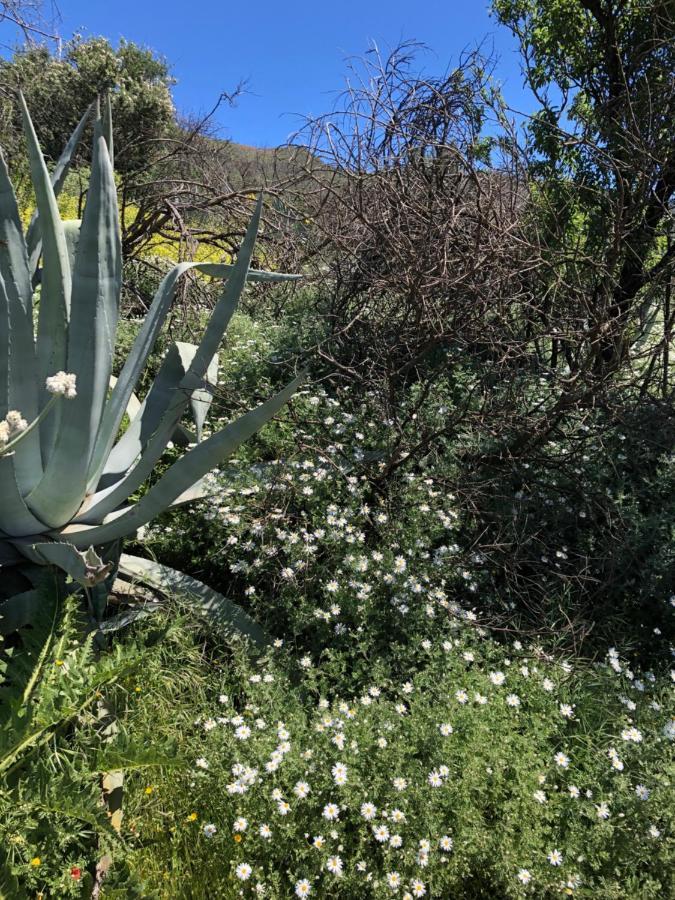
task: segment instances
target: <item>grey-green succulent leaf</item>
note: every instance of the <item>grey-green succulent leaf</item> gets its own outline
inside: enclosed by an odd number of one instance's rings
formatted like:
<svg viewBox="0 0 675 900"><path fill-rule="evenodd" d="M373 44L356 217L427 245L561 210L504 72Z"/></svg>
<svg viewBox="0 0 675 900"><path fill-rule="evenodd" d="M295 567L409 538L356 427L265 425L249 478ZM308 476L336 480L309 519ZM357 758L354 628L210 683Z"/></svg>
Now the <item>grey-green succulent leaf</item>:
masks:
<svg viewBox="0 0 675 900"><path fill-rule="evenodd" d="M123 435L110 453L100 481L102 490L94 496L85 514L76 516L74 521L91 521L93 507L109 493L117 482L124 476L141 453L159 426L165 413L189 369L197 349L195 345L177 341L170 346L155 379L138 412ZM217 366L217 355L212 362L211 371Z"/></svg>
<svg viewBox="0 0 675 900"><path fill-rule="evenodd" d="M44 388L46 378L58 371L66 371L69 311L71 288L71 275L65 234L52 184L24 98L20 94L20 101L26 138L28 146L30 168L40 222L43 266L36 346L37 362L36 366L40 408L48 402L49 397ZM54 415L45 419L40 428L42 460L46 463L51 453L61 415Z"/></svg>
<svg viewBox="0 0 675 900"><path fill-rule="evenodd" d="M174 300L178 280L185 272L194 269L206 275L227 279L236 268L236 264L224 264L185 262L174 266L162 280L121 372L109 402L106 407L92 457L87 492L95 490L103 472L120 471L116 461L111 470L107 465L112 448L126 409L128 399L149 357L158 335ZM294 281L301 277L284 273L273 273L248 269L246 277L247 282L271 282ZM128 465L134 460L133 456Z"/></svg>
<svg viewBox="0 0 675 900"><path fill-rule="evenodd" d="M98 432L108 389L112 363L121 289L121 246L116 187L105 141L97 122L91 179L75 259L73 274L67 349L67 368L77 376L78 392L74 399L63 405L53 450L40 482L27 498L28 506L52 528L70 519L80 507L87 486L87 470Z"/></svg>
<svg viewBox="0 0 675 900"><path fill-rule="evenodd" d="M114 169L114 153L113 130L111 99L109 90L105 95L103 103L103 112L102 116L103 130L103 134L106 144L111 165Z"/></svg>
<svg viewBox="0 0 675 900"><path fill-rule="evenodd" d="M0 485L2 489L2 498L0 504L0 531L13 537L19 537L34 534L39 534L46 530L46 523L41 522L31 511L27 506L18 484L14 462L16 456L22 451L20 447L18 453L0 456Z"/></svg>
<svg viewBox="0 0 675 900"><path fill-rule="evenodd" d="M59 195L71 165L74 154L80 142L93 108L93 103L85 112L70 137L50 177L55 197ZM42 250L40 217L37 209L33 215L26 234L26 243L31 277L36 274L39 260Z"/></svg>
<svg viewBox="0 0 675 900"><path fill-rule="evenodd" d="M67 540L77 547L85 547L119 539L144 525L168 507L184 492L225 459L264 425L286 404L303 381L303 376L299 376L272 398L247 413L188 452L172 465L157 483L134 505L111 512L100 525L87 526L75 525L67 527L53 537Z"/></svg>
<svg viewBox="0 0 675 900"><path fill-rule="evenodd" d="M296 389L300 380L204 441L204 426L217 380L219 347L247 281L289 281L297 276L249 269L262 211L260 197L234 264L186 262L175 266L164 279L118 379L111 378L122 283L121 235L112 162L113 146L109 97L105 102L103 120L96 111L91 177L82 221L62 222L56 199L91 111L82 118L50 177L25 102L20 99L37 212L24 237L17 202L4 160L0 159L0 566L30 565L8 579L9 590L21 590L29 571L53 574L46 566L54 566L88 588L89 604L99 618L112 577L108 549L95 550L132 532L165 509L206 495L212 485L204 476L275 415ZM190 269L226 282L199 343L172 346L142 404L133 393L173 301L178 278ZM143 485L177 433L189 449L136 504L128 499ZM26 591L4 608L6 622L26 622L36 613L34 592ZM42 259L37 333L33 321L32 277ZM196 446L180 420L191 406L196 428ZM118 440L124 413L129 413L130 425Z"/></svg>
<svg viewBox="0 0 675 900"><path fill-rule="evenodd" d="M114 563L103 561L91 546L83 553L78 550L70 544L61 542L40 542L42 543L27 544L21 549L25 556L38 564L52 564L65 572L79 584L86 587L92 587L106 579L114 567Z"/></svg>
<svg viewBox="0 0 675 900"><path fill-rule="evenodd" d="M81 220L65 220L63 224L69 263L72 273L75 263L75 259L80 235L80 231L82 223Z"/></svg>
<svg viewBox="0 0 675 900"><path fill-rule="evenodd" d="M197 442L201 442L203 434L203 427L213 399L214 391L217 385L218 369L219 360L216 352L209 365L205 377L203 386L194 390L190 399L190 403L193 419L195 423L196 437Z"/></svg>
<svg viewBox="0 0 675 900"><path fill-rule="evenodd" d="M25 419L33 422L38 416L38 393L35 378L35 351L32 314L32 291L26 246L14 190L10 180L4 158L0 151L0 420L11 410L19 410ZM42 475L39 435L33 432L25 440L22 452L13 462L17 484L23 493L30 491Z"/></svg>
<svg viewBox="0 0 675 900"><path fill-rule="evenodd" d="M192 577L150 560L126 554L121 555L119 567L121 573L186 602L214 628L227 636L238 633L244 635L262 648L269 643L269 638L260 626L237 604Z"/></svg>
<svg viewBox="0 0 675 900"><path fill-rule="evenodd" d="M224 289L217 303L189 368L168 401L157 427L134 466L121 476L117 483L93 496L87 506L88 517L95 512L100 521L119 506L144 483L165 451L166 447L188 404L194 390L203 386L203 380L214 355L237 307L247 276L261 214L262 204L259 200L242 246Z"/></svg>
<svg viewBox="0 0 675 900"><path fill-rule="evenodd" d="M34 588L15 595L0 604L0 635L10 634L30 624L38 618L44 603L44 592Z"/></svg>

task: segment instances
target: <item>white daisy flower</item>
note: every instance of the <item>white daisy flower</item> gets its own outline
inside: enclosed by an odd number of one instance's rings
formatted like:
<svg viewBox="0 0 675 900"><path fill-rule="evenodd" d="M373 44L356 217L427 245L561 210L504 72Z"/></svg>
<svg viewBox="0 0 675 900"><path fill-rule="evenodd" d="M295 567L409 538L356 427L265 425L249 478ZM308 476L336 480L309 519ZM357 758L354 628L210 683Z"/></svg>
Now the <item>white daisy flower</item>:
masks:
<svg viewBox="0 0 675 900"><path fill-rule="evenodd" d="M562 865L563 861L563 855L558 849L554 849L547 854L547 858L549 862L552 866L558 866Z"/></svg>
<svg viewBox="0 0 675 900"><path fill-rule="evenodd" d="M332 856L327 859L326 866L327 870L333 874L338 876L343 874L343 862L339 856Z"/></svg>
<svg viewBox="0 0 675 900"><path fill-rule="evenodd" d="M252 868L249 864L245 863L240 863L235 870L236 877L241 880L245 881L249 879L252 873Z"/></svg>

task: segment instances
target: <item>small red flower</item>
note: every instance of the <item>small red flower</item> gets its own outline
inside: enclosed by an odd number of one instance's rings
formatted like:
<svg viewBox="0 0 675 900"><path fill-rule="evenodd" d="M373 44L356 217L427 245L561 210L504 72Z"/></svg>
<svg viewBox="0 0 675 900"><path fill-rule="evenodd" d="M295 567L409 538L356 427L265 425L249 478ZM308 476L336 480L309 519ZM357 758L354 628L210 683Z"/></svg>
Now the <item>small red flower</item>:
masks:
<svg viewBox="0 0 675 900"><path fill-rule="evenodd" d="M77 866L73 866L70 871L71 877L75 880L80 880L82 872L81 868Z"/></svg>

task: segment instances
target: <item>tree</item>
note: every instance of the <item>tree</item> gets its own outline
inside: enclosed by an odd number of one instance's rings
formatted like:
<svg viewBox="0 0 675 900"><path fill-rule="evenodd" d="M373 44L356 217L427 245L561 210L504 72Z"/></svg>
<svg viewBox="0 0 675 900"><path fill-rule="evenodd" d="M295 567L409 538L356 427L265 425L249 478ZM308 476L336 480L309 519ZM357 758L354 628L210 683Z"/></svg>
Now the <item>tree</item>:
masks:
<svg viewBox="0 0 675 900"><path fill-rule="evenodd" d="M116 49L104 37L84 40L77 35L56 55L45 45L27 44L7 60L0 60L0 142L19 190L26 189L25 205L32 205L16 92L22 90L32 115L43 152L52 163L58 158L71 132L90 103L103 94L110 94L114 127L114 153L126 261L140 264L144 272L128 283L146 284L147 266L154 267L158 256L193 258L199 243L211 245L203 251L216 261L236 250L241 242L254 194L269 182L258 166L244 178L232 171L230 145L213 137L212 118L223 102L233 103L241 88L221 93L212 109L204 117L177 117L171 94L174 81L166 61L147 48L122 40ZM84 140L66 186L77 215L84 205L89 141Z"/></svg>
<svg viewBox="0 0 675 900"><path fill-rule="evenodd" d="M65 46L62 56L54 56L47 46L26 46L15 53L11 59L0 61L0 84L5 90L0 105L0 142L12 160L22 154L20 118L13 94L16 89L21 89L31 110L44 153L51 160L57 159L68 137L85 109L100 94L110 92L115 126L115 166L121 176L147 166L149 143L166 135L174 123L175 114L171 93L173 81L166 62L150 50L122 40L116 50L105 38L83 39L76 37Z"/></svg>
<svg viewBox="0 0 675 900"><path fill-rule="evenodd" d="M509 27L520 41L526 80L541 105L529 124L529 148L533 155L532 173L539 189L542 234L550 265L549 284L540 311L551 331L562 335L553 344L553 357L561 351L573 373L589 371L601 379L613 375L627 360L631 348L643 334L645 321L667 294L665 287L672 273L675 251L667 236L672 225L675 184L675 146L672 123L675 110L675 36L674 5L666 0L492 0L498 20ZM664 351L672 337L673 313L666 306L661 317L661 340L649 343L650 351ZM571 329L577 332L583 324L584 338L571 343L563 335Z"/></svg>
<svg viewBox="0 0 675 900"><path fill-rule="evenodd" d="M44 13L42 0L0 0L0 23L8 23L16 28L28 43L37 40L57 40L52 21ZM52 4L52 19L54 16L54 8Z"/></svg>

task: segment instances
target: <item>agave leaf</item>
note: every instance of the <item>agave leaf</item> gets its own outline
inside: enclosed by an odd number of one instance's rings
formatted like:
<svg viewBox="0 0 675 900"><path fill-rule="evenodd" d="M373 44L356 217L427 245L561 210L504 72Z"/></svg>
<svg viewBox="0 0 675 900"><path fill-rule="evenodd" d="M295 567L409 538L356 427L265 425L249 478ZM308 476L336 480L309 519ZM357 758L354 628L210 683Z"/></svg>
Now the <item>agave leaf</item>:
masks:
<svg viewBox="0 0 675 900"><path fill-rule="evenodd" d="M104 413L92 456L87 491L91 492L97 485L107 463L131 394L146 363L175 296L176 283L181 274L191 267L191 263L183 263L174 267L162 280L149 311L137 336L120 374ZM130 460L127 466L121 469L122 474L134 460L135 454Z"/></svg>
<svg viewBox="0 0 675 900"><path fill-rule="evenodd" d="M12 633L36 620L42 614L44 607L44 593L38 589L33 589L17 594L0 604L0 635L6 635Z"/></svg>
<svg viewBox="0 0 675 900"><path fill-rule="evenodd" d="M204 387L196 389L192 394L190 399L190 403L196 431L196 438L198 443L202 441L203 427L213 399L214 390L217 384L219 358L217 352L208 367L204 383Z"/></svg>
<svg viewBox="0 0 675 900"><path fill-rule="evenodd" d="M98 526L71 525L52 535L58 540L67 540L77 547L96 545L120 538L142 526L169 507L171 503L254 434L282 408L302 382L304 376L300 376L267 401L244 415L182 456L135 505L112 513Z"/></svg>
<svg viewBox="0 0 675 900"><path fill-rule="evenodd" d="M189 397L195 389L202 386L204 377L210 363L217 351L221 339L237 307L241 293L245 284L259 224L262 207L262 197L258 202L236 262L223 292L216 305L189 369L179 386L179 390L175 391L155 432L145 447L143 454L132 469L124 475L112 489L105 489L101 496L95 494L88 507L89 513L95 510L99 520L116 508L143 484L162 455L189 401Z"/></svg>
<svg viewBox="0 0 675 900"><path fill-rule="evenodd" d="M79 143L92 110L92 104L83 115L68 141L50 177L54 195L58 197L71 165L72 159ZM38 209L33 215L27 231L26 237L31 277L36 273L42 248L41 237L41 226Z"/></svg>
<svg viewBox="0 0 675 900"><path fill-rule="evenodd" d="M32 313L32 290L25 243L16 199L4 159L0 150L0 420L10 408L19 410L28 421L34 421L38 414L38 394L35 376L35 352ZM36 429L22 440L20 451L13 454L12 465L20 491L25 494L36 484L42 473L39 433Z"/></svg>
<svg viewBox="0 0 675 900"><path fill-rule="evenodd" d="M92 457L87 492L95 490L104 471L126 471L133 459L122 469L107 469L106 464L123 418L129 396L134 388L152 350L158 335L174 300L177 281L186 271L193 269L213 277L230 278L237 264L220 264L185 262L177 265L167 273L160 285L128 356L111 397L106 407ZM297 280L302 276L247 270L246 280L254 282L276 282Z"/></svg>
<svg viewBox="0 0 675 900"><path fill-rule="evenodd" d="M70 544L58 542L45 542L29 544L23 541L21 548L23 555L38 564L53 564L69 575L77 582L86 587L93 587L106 579L114 567L114 562L105 563L91 546L83 554Z"/></svg>
<svg viewBox="0 0 675 900"><path fill-rule="evenodd" d="M189 445L197 442L196 435L187 428L180 422L176 427L172 435L172 442L176 445L183 448L188 447Z"/></svg>
<svg viewBox="0 0 675 900"><path fill-rule="evenodd" d="M16 477L12 455L0 456L0 486L2 486L2 495L0 503L0 530L11 537L42 533L46 526L28 508L19 488Z"/></svg>
<svg viewBox="0 0 675 900"><path fill-rule="evenodd" d="M37 380L40 391L39 404L41 409L48 401L50 396L44 388L45 378L59 371L66 370L67 358L67 329L71 288L71 276L64 230L51 181L23 95L19 94L25 134L27 140L31 175L34 188L42 238L43 271L36 346L37 360ZM44 464L49 458L60 419L61 406L40 424L41 449Z"/></svg>
<svg viewBox="0 0 675 900"><path fill-rule="evenodd" d="M136 394L132 392L129 398L126 409L126 413L130 421L134 419L140 410L142 405L140 400ZM117 378L111 374L109 381L109 383L111 390L115 388L117 382Z"/></svg>
<svg viewBox="0 0 675 900"><path fill-rule="evenodd" d="M217 487L209 487L204 478L202 478L179 495L170 505L174 507L187 504L210 496L217 491Z"/></svg>
<svg viewBox="0 0 675 900"><path fill-rule="evenodd" d="M22 558L20 553L12 545L8 543L8 539L6 535L0 533L0 567L4 566L9 567L21 562Z"/></svg>
<svg viewBox="0 0 675 900"><path fill-rule="evenodd" d="M194 345L177 342L170 346L151 387L142 404L138 415L134 417L129 426L111 452L103 472L100 484L102 488L109 484L109 492L117 481L125 474L141 452L156 430L179 385L188 371L196 350ZM74 521L98 521L89 514L83 517L78 515ZM102 489L96 496L99 500L106 495Z"/></svg>
<svg viewBox="0 0 675 900"><path fill-rule="evenodd" d="M119 631L136 621L146 618L163 609L164 607L162 603L154 603L149 602L138 604L124 612L103 620L98 625L98 630L105 634L112 633Z"/></svg>
<svg viewBox="0 0 675 900"><path fill-rule="evenodd" d="M233 269L226 285L224 293L218 302L208 322L186 379L188 382L190 374L194 376L192 380L198 382L202 381L214 356L217 352L223 335L235 310L246 282L251 259L258 231L262 210L262 196L260 196Z"/></svg>
<svg viewBox="0 0 675 900"><path fill-rule="evenodd" d="M112 363L121 289L121 240L118 217L116 185L104 138L97 122L90 184L77 249L73 274L70 322L68 340L68 370L77 375L77 396L63 404L60 426L52 454L41 481L27 498L28 505L41 518L54 528L70 519L81 505L87 483L87 465L94 447L107 394Z"/></svg>
<svg viewBox="0 0 675 900"><path fill-rule="evenodd" d="M264 648L269 642L269 638L260 626L239 606L194 578L152 561L127 554L121 554L119 569L126 576L148 584L151 587L185 600L214 627L228 636L237 633L244 634L256 644Z"/></svg>
<svg viewBox="0 0 675 900"><path fill-rule="evenodd" d="M72 273L74 269L75 261L80 234L81 224L81 220L64 220L63 224L70 268Z"/></svg>
<svg viewBox="0 0 675 900"><path fill-rule="evenodd" d="M106 92L103 107L103 133L106 144L111 165L114 169L114 153L113 130L110 91Z"/></svg>

